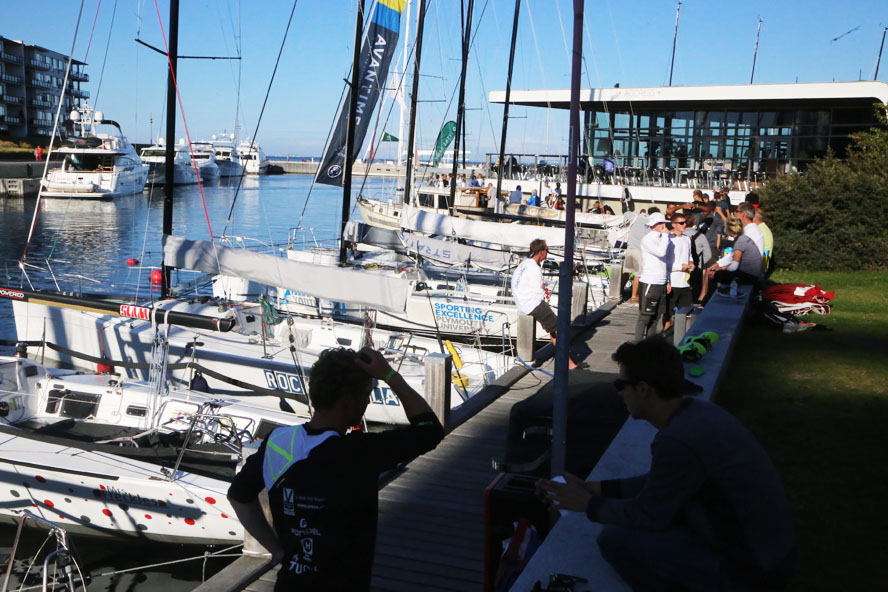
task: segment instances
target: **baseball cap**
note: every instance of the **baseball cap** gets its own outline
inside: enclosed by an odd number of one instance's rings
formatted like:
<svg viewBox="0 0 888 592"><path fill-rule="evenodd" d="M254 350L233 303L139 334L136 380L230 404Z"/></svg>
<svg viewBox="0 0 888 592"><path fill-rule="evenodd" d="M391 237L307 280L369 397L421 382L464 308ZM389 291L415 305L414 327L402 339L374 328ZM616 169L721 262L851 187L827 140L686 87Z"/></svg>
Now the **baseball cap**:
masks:
<svg viewBox="0 0 888 592"><path fill-rule="evenodd" d="M658 224L667 222L666 218L662 213L656 212L650 216L648 220L645 225L648 227L652 227Z"/></svg>

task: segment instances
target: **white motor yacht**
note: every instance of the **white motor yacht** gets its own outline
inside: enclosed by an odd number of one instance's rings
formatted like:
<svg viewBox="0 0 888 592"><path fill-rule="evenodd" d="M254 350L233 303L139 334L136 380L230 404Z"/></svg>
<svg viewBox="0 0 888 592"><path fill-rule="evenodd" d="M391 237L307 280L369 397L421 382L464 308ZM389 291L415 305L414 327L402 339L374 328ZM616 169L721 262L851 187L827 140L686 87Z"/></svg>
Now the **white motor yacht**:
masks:
<svg viewBox="0 0 888 592"><path fill-rule="evenodd" d="M109 198L133 194L143 191L150 168L143 163L133 146L126 138L117 122L105 119L103 113L85 105L72 111L68 120L63 123L65 138L57 152L64 156L61 168L50 169L41 181L43 198L82 198L86 199Z"/></svg>
<svg viewBox="0 0 888 592"><path fill-rule="evenodd" d="M237 153L240 160L244 166L247 174L263 175L268 173L270 162L259 144L250 140L246 140L237 145Z"/></svg>
<svg viewBox="0 0 888 592"><path fill-rule="evenodd" d="M210 142L194 142L192 145L192 154L200 175L201 181L205 183L211 183L220 179L220 169L216 161L215 150Z"/></svg>
<svg viewBox="0 0 888 592"><path fill-rule="evenodd" d="M229 134L231 135L218 137L214 135L209 143L213 146L216 158L216 162L219 167L220 177L238 177L244 172L244 164L240 161L235 141L235 134Z"/></svg>
<svg viewBox="0 0 888 592"><path fill-rule="evenodd" d="M163 138L159 138L157 144L141 150L141 158L150 168L147 185L160 185L166 183L166 149ZM198 175L193 164L187 145L183 139L174 147L173 182L176 186L197 183Z"/></svg>

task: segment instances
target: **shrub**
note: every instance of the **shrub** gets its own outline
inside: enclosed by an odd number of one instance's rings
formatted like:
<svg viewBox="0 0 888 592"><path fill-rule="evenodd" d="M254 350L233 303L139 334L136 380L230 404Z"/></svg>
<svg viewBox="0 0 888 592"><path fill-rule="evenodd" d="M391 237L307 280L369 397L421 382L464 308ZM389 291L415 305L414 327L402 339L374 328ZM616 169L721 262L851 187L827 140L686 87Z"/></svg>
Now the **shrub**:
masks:
<svg viewBox="0 0 888 592"><path fill-rule="evenodd" d="M767 184L759 193L766 220L774 235L776 260L781 268L800 270L888 270L888 205L884 202L888 193L888 118L884 104L876 106L878 125L868 131L854 134L846 158L840 159L831 154L811 165L805 172L784 175Z"/></svg>

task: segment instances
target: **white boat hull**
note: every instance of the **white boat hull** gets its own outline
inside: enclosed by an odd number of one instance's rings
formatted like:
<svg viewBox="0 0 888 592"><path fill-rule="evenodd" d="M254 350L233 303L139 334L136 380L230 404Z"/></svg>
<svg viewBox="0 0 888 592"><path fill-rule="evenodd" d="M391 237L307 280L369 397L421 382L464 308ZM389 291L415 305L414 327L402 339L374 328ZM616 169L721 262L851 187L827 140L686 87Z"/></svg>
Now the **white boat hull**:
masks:
<svg viewBox="0 0 888 592"><path fill-rule="evenodd" d="M67 172L57 169L49 172L46 179L40 180L43 186L42 197L49 198L66 198L73 197L85 199L107 199L139 193L143 190L148 176L148 167L143 165L124 172Z"/></svg>

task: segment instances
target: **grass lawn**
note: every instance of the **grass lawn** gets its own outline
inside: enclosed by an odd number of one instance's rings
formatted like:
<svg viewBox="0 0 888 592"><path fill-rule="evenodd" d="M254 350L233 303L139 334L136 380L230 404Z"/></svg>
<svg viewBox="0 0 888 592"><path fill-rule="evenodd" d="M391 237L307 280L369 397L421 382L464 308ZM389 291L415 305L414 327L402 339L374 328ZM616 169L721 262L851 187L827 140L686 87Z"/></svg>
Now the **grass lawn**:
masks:
<svg viewBox="0 0 888 592"><path fill-rule="evenodd" d="M833 331L811 331L786 335L767 327L748 324L743 328L717 401L740 419L755 433L770 454L782 476L794 509L801 546L801 563L792 590L884 590L888 584L888 521L884 505L888 499L888 320L888 272L780 272L772 279L787 283L813 283L837 293L830 316L809 316L807 320L830 327Z"/></svg>

